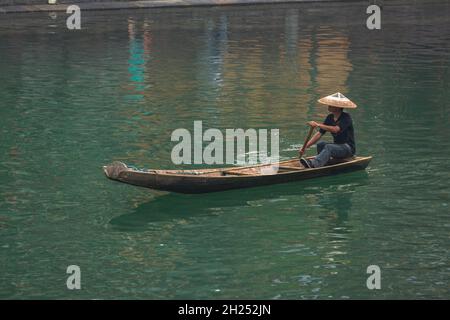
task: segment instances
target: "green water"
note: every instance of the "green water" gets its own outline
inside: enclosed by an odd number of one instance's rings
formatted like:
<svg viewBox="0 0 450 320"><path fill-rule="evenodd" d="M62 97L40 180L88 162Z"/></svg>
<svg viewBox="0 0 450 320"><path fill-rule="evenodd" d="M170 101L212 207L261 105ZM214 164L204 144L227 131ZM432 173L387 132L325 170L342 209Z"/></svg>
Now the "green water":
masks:
<svg viewBox="0 0 450 320"><path fill-rule="evenodd" d="M369 31L365 26L365 4L321 4L97 12L82 13L82 31L70 31L65 28L65 14L0 15L0 298L38 299L118 298L161 299L205 298L310 299L450 298L449 126L450 6L445 0L428 6L384 5L381 31ZM307 132L305 120L321 120L327 113L314 101L339 90L360 105L351 112L355 125L358 154L375 156L367 171L282 185L202 195L163 194L107 180L100 167L115 160L153 168L172 168L170 132L178 128L193 129L193 120L203 120L203 128L280 128L280 154L283 159L295 156ZM66 289L66 267L75 264L81 267L81 290ZM367 266L378 265L381 269L381 290L367 290Z"/></svg>

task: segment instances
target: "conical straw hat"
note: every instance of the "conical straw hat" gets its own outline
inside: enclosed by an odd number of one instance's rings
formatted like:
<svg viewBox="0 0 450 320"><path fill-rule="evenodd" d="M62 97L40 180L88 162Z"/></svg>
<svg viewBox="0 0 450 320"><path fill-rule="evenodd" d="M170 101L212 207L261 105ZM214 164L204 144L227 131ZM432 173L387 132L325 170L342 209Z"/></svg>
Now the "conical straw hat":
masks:
<svg viewBox="0 0 450 320"><path fill-rule="evenodd" d="M326 105L342 108L346 108L353 109L357 107L358 106L342 94L338 92L338 93L333 94L322 98L317 101L320 103Z"/></svg>

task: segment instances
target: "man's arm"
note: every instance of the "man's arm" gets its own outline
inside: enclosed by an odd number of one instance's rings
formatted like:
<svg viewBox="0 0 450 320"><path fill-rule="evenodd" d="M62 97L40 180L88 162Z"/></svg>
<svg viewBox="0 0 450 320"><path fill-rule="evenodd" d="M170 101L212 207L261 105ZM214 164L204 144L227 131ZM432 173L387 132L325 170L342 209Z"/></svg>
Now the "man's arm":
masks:
<svg viewBox="0 0 450 320"><path fill-rule="evenodd" d="M323 133L317 132L307 143L305 148L304 149L305 152L309 147L317 142L321 138L322 134ZM303 155L302 151L303 147L299 149L299 154L301 158Z"/></svg>
<svg viewBox="0 0 450 320"><path fill-rule="evenodd" d="M338 126L329 126L324 124L318 123L314 121L309 121L308 124L313 127L317 127L324 130L335 134L341 131L341 128Z"/></svg>
<svg viewBox="0 0 450 320"><path fill-rule="evenodd" d="M320 141L320 139L322 135L320 132L317 132L308 142L305 149L307 149L311 146L315 144L319 139Z"/></svg>

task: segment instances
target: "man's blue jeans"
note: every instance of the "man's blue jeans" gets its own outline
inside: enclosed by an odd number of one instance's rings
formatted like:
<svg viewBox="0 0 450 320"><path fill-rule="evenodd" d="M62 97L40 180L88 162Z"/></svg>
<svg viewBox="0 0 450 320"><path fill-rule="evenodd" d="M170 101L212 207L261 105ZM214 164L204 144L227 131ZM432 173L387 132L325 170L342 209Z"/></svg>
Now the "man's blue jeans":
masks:
<svg viewBox="0 0 450 320"><path fill-rule="evenodd" d="M327 164L331 157L340 159L347 158L352 156L351 147L347 144L338 144L323 142L324 141L317 143L317 150L318 154L315 158L311 160L312 165L316 168L321 167Z"/></svg>

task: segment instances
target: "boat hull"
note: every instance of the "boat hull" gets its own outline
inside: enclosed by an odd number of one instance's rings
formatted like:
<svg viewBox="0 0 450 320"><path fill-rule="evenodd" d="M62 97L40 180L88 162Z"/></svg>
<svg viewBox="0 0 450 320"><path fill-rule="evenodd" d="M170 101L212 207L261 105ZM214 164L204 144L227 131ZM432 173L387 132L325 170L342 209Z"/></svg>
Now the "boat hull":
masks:
<svg viewBox="0 0 450 320"><path fill-rule="evenodd" d="M261 174L261 168L267 168L267 165L262 165L250 167L228 168L196 170L148 170L144 171L132 169L120 162L116 162L103 168L107 177L114 180L133 185L158 190L190 194L216 192L234 189L246 188L298 181L365 169L373 157L356 157L351 159L340 160L320 168L305 169L298 163L298 159L293 159L285 161L279 163L280 168L293 168L288 170L282 169L275 173L269 174Z"/></svg>

